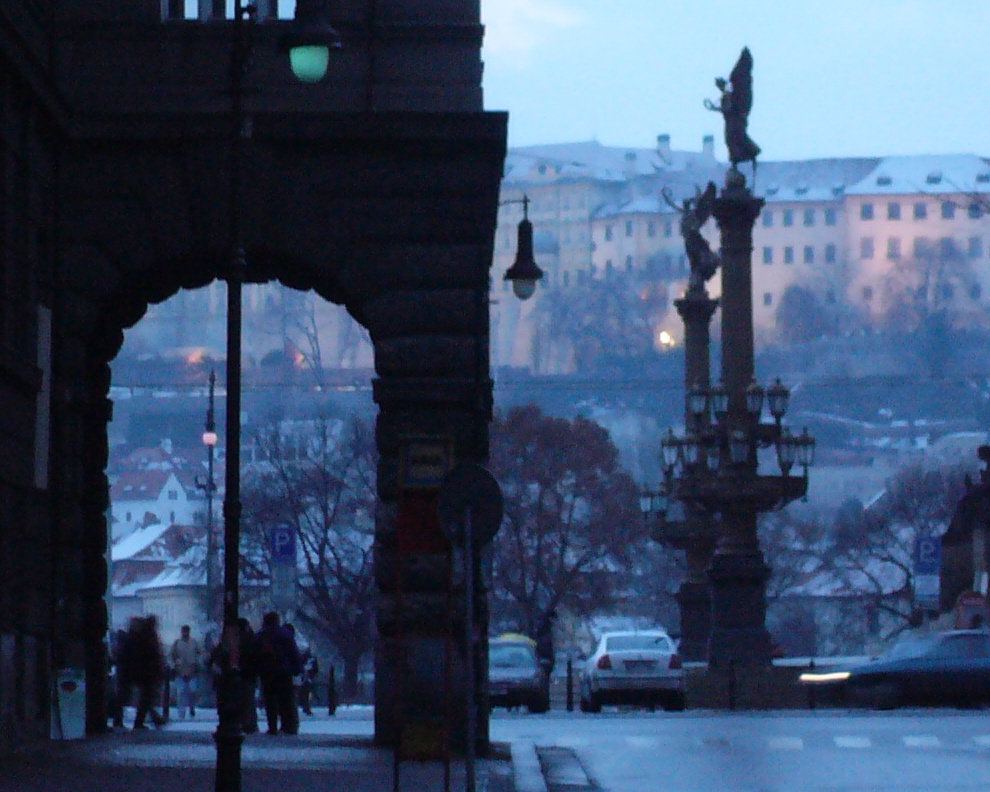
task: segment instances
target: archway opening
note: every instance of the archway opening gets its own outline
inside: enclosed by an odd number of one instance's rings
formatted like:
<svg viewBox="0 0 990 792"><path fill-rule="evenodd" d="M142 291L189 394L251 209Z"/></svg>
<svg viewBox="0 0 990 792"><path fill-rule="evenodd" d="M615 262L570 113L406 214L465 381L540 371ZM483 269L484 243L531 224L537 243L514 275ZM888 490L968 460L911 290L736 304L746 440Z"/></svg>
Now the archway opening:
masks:
<svg viewBox="0 0 990 792"><path fill-rule="evenodd" d="M314 679L317 695L326 696L330 668L334 668L344 698L370 701L374 639L373 554L376 488L375 409L371 389L375 353L366 331L342 308L309 291L298 291L273 280L245 285L243 298L241 444L241 614L258 630L263 613L273 610L295 625L300 648L309 650L321 670ZM124 331L122 345L111 363L112 420L108 423L108 619L112 660L132 619L156 615L167 662L174 665L170 650L183 625L189 625L205 662L219 634L222 606L225 394L226 288L220 281L196 288L180 288L165 300L149 305L142 318ZM199 718L210 716L214 699L206 666L196 679ZM169 704L180 704L173 686ZM112 719L124 714L111 707Z"/></svg>

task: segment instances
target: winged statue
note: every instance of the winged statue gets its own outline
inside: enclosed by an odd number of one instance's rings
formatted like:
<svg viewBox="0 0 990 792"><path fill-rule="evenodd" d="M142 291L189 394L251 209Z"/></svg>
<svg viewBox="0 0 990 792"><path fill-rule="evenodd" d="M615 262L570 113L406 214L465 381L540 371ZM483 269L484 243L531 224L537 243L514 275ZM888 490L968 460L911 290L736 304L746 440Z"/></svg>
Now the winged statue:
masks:
<svg viewBox="0 0 990 792"><path fill-rule="evenodd" d="M679 207L675 202L666 187L662 193L665 200L680 216L680 231L684 241L685 251L690 264L689 289L699 289L714 276L720 263L720 256L711 250L710 246L701 233L701 229L713 215L717 194L716 185L710 181L704 191L696 187L695 197L685 199Z"/></svg>
<svg viewBox="0 0 990 792"><path fill-rule="evenodd" d="M735 166L741 162L752 161L754 165L761 149L747 134L748 117L753 103L752 78L753 58L748 48L744 48L727 81L723 78L716 78L715 83L721 94L718 104L706 99L704 104L707 109L723 114L725 126L725 138L731 163Z"/></svg>

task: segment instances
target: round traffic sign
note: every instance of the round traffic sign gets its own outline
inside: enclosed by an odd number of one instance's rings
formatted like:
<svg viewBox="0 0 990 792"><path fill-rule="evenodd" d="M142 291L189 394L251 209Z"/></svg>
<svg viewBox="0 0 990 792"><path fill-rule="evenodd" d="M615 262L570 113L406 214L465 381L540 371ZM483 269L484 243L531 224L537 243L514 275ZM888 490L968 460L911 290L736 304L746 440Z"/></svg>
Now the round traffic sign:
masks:
<svg viewBox="0 0 990 792"><path fill-rule="evenodd" d="M466 512L471 509L472 540L476 547L487 544L495 535L501 524L503 513L503 496L498 483L489 471L480 465L469 463L459 463L444 478L439 492L438 513L441 528L452 542L458 543L462 542Z"/></svg>

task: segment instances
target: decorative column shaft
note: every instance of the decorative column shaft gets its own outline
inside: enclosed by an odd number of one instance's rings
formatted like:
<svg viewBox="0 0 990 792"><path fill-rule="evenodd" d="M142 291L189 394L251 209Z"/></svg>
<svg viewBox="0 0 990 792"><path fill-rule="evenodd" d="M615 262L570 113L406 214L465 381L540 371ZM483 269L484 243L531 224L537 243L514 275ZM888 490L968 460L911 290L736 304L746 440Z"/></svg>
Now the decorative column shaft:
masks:
<svg viewBox="0 0 990 792"><path fill-rule="evenodd" d="M710 668L724 668L740 664L768 665L771 658L771 641L765 626L766 608L765 588L769 573L759 546L757 534L758 499L756 495L758 480L755 442L751 442L751 450L745 463L731 465L721 478L726 494L722 500L721 533L709 573L712 599L712 630L709 653ZM729 396L729 412L724 425L729 433L742 432L753 438L759 418L750 414L746 407L746 390L754 376L754 346L752 292L752 229L763 205L763 200L752 196L740 171L733 167L728 173L714 212L721 233L722 279L722 379Z"/></svg>

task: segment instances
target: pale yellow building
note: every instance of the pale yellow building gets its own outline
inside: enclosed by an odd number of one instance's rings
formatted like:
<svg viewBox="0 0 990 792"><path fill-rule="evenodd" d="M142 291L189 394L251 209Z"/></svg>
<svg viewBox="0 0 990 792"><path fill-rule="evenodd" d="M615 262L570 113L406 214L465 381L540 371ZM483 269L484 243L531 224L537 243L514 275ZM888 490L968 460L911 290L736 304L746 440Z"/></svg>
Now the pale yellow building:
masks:
<svg viewBox="0 0 990 792"><path fill-rule="evenodd" d="M871 322L878 323L890 318L893 312L913 309L915 321L920 314L942 311L957 325L987 325L990 294L990 166L986 159L972 155L889 157L880 160L874 170L846 191L847 243L854 266L845 297Z"/></svg>

